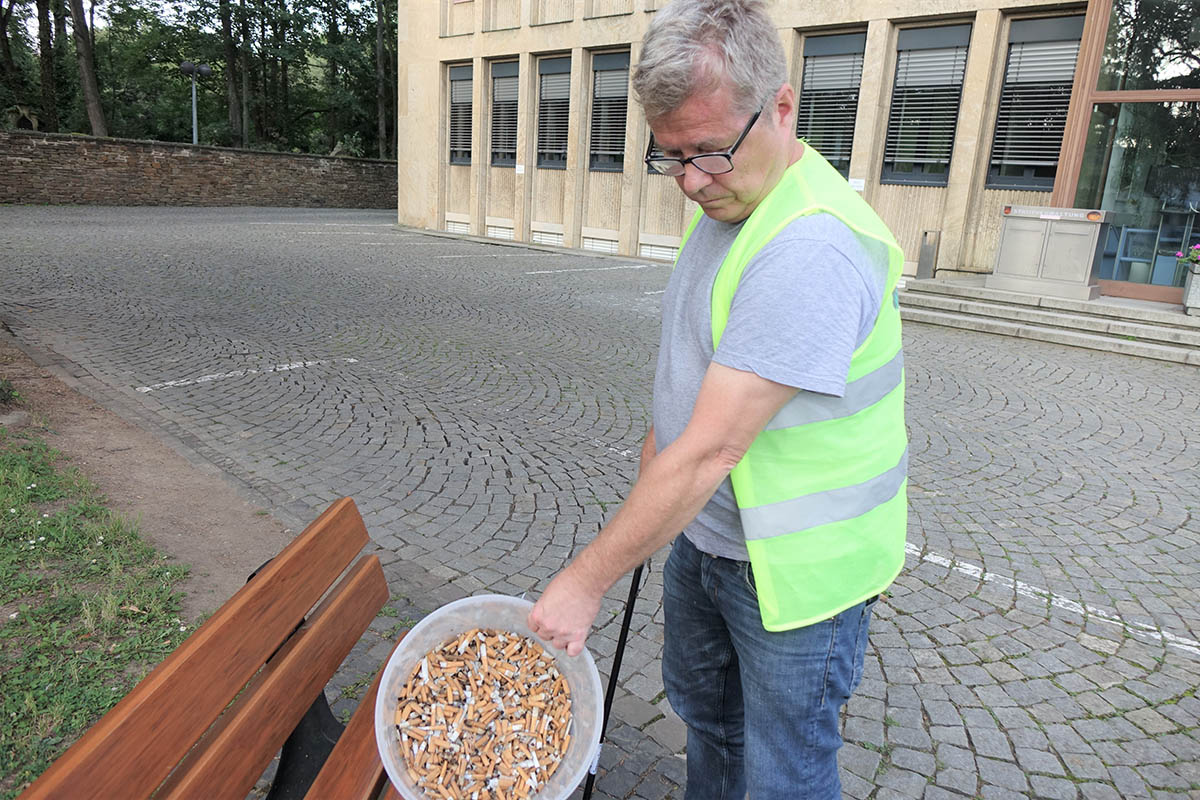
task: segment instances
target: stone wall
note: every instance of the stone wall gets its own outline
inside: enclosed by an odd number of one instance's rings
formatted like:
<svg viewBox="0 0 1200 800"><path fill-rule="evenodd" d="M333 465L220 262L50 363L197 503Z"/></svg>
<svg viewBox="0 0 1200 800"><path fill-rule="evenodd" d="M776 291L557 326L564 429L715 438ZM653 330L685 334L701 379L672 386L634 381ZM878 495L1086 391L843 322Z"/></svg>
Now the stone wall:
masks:
<svg viewBox="0 0 1200 800"><path fill-rule="evenodd" d="M395 162L253 151L191 145L0 130L0 204L47 204L395 208L397 171Z"/></svg>

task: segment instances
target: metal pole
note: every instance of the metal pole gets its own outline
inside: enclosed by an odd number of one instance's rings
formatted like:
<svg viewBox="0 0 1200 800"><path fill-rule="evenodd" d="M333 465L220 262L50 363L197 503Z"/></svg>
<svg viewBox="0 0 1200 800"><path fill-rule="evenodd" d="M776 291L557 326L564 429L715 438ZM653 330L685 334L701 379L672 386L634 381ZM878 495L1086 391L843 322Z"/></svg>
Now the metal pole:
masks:
<svg viewBox="0 0 1200 800"><path fill-rule="evenodd" d="M604 702L602 727L600 740L604 741L621 665L625 649L636 599L639 591L641 578L645 564L641 564L633 572L624 615L614 656L612 672L610 674ZM583 789L582 800L590 800L596 776L594 772L589 772Z"/></svg>
<svg viewBox="0 0 1200 800"><path fill-rule="evenodd" d="M192 108L192 126L193 130L192 142L193 146L198 144L197 98L196 93L196 80L195 69L191 74Z"/></svg>

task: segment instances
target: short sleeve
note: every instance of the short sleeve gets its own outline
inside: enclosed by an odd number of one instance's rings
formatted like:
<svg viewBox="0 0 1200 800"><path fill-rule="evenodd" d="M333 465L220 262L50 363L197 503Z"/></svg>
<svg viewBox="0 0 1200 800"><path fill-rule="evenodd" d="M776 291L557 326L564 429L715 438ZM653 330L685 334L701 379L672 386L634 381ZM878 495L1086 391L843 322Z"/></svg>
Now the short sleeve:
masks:
<svg viewBox="0 0 1200 800"><path fill-rule="evenodd" d="M712 360L728 367L753 372L769 380L803 390L838 396L843 395L852 355L874 326L886 281L887 255L884 246L863 241L832 215L821 214L795 220L752 258L742 275L732 303L729 320Z"/></svg>

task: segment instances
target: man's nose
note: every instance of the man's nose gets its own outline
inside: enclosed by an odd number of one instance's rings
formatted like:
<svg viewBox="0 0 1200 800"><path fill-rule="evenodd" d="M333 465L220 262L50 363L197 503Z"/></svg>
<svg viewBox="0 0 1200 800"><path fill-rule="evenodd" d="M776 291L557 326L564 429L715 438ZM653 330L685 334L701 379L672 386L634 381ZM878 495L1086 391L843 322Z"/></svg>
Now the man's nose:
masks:
<svg viewBox="0 0 1200 800"><path fill-rule="evenodd" d="M684 164L684 174L676 178L681 188L687 195L693 195L703 190L705 187L713 182L713 176L704 172L691 163Z"/></svg>

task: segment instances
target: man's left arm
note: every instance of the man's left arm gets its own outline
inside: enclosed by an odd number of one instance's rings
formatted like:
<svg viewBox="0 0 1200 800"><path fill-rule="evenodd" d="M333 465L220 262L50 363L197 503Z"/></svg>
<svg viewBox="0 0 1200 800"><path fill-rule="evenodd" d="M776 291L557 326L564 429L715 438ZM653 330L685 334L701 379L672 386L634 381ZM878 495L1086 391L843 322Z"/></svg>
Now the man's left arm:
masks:
<svg viewBox="0 0 1200 800"><path fill-rule="evenodd" d="M776 412L792 398L797 390L751 373L712 362L705 375L690 419L681 436L643 465L642 471L622 507L591 543L551 581L528 617L533 632L574 656L581 651L605 592L622 576L676 536L696 516Z"/></svg>

